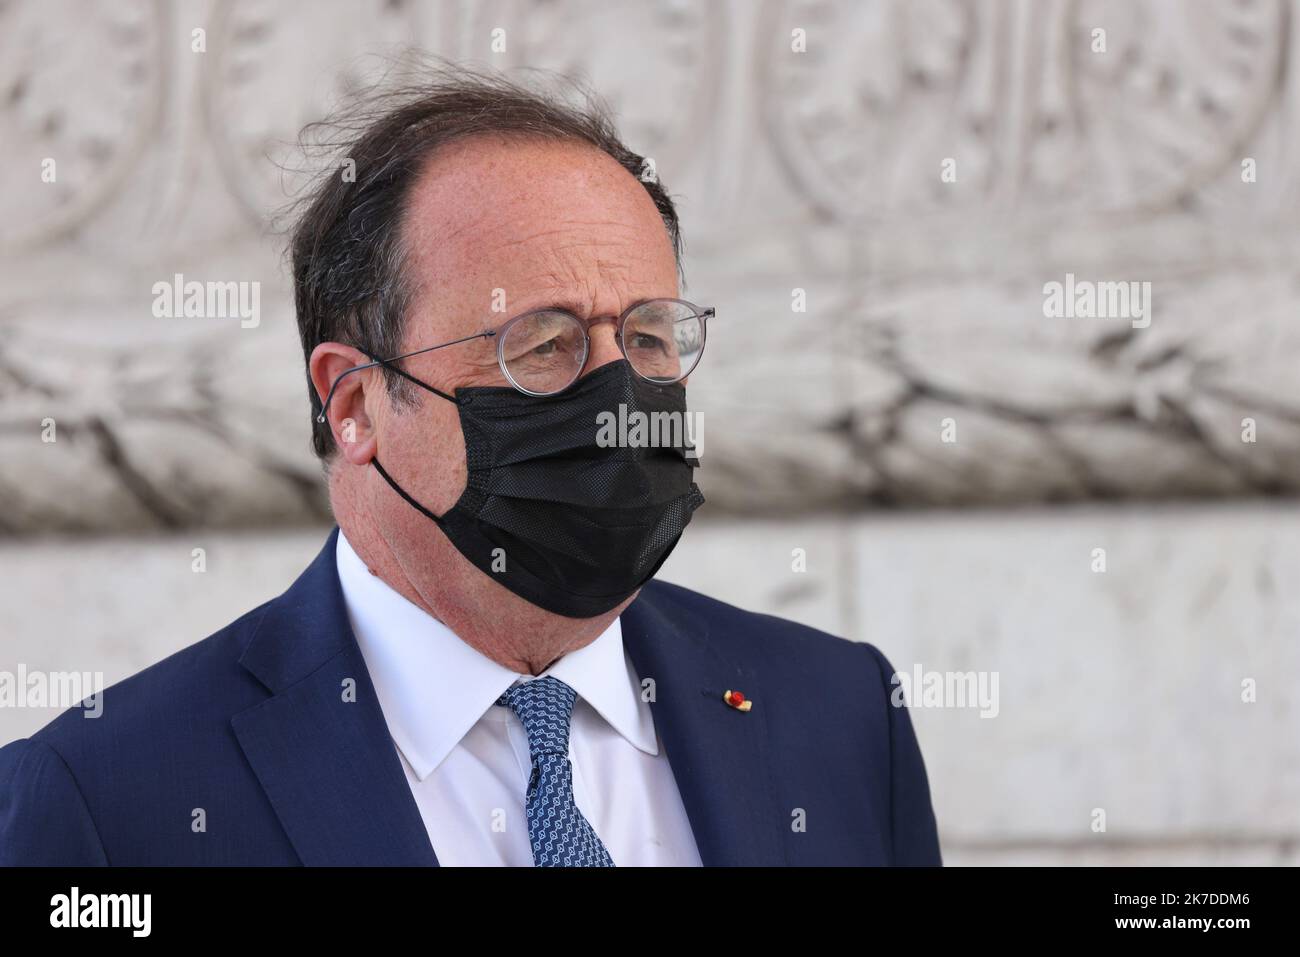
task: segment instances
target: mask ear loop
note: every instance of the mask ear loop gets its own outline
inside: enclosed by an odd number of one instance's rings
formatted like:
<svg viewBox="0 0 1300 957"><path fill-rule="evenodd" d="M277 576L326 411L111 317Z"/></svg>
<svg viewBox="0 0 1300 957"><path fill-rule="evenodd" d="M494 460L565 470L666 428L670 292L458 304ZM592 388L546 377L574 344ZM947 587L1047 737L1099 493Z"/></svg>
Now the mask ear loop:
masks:
<svg viewBox="0 0 1300 957"><path fill-rule="evenodd" d="M365 349L359 350L373 361L347 369L335 378L324 400L321 410L315 418L318 423L325 424L328 409L335 393L342 379L353 373L377 366L382 366L440 397L459 405L458 399L418 379L390 363L396 360L480 338L494 338L498 333L492 329L486 331L392 358L387 360L379 358Z"/></svg>
<svg viewBox="0 0 1300 957"><path fill-rule="evenodd" d="M442 523L442 517L435 514L417 501L396 483L382 466L376 456L372 458L371 463L389 486L411 506L441 527Z"/></svg>
<svg viewBox="0 0 1300 957"><path fill-rule="evenodd" d="M412 497L388 474L375 455L370 462L376 470L391 488L412 507L441 527L442 517L435 514ZM376 363L434 394L458 405L460 404L458 399L422 381L403 370L381 359L376 358L373 354L365 350L360 350Z"/></svg>
<svg viewBox="0 0 1300 957"><path fill-rule="evenodd" d="M362 352L370 358L375 365L379 365L436 395L459 405L459 400L411 375L401 368L390 364L387 360L379 359L371 353L363 349Z"/></svg>
<svg viewBox="0 0 1300 957"><path fill-rule="evenodd" d="M316 420L322 423L326 421L326 412L340 380L349 373L375 366L381 366L394 372L430 392L455 404L461 405L458 399L424 382L362 348L362 353L372 360L369 365L358 366L346 371L335 380ZM373 457L372 463L383 479L409 504L441 527L441 518L419 503L395 482L379 462L377 457Z"/></svg>

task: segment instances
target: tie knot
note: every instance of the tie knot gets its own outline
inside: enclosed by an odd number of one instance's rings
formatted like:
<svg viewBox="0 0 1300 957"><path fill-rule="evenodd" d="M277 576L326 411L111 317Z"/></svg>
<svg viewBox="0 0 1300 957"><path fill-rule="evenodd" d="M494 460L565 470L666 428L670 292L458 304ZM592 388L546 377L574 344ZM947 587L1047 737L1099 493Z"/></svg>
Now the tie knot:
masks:
<svg viewBox="0 0 1300 957"><path fill-rule="evenodd" d="M523 723L529 742L530 754L535 761L543 753L557 754L567 759L571 716L576 698L574 689L554 676L544 676L514 685L500 696L495 703L510 708Z"/></svg>

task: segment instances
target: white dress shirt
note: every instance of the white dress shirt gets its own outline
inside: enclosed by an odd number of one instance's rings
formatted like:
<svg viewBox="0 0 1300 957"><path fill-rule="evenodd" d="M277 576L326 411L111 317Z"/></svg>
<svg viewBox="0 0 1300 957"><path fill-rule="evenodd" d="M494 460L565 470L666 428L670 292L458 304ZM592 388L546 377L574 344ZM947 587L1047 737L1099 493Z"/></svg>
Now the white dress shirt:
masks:
<svg viewBox="0 0 1300 957"><path fill-rule="evenodd" d="M434 851L441 865L534 865L525 814L525 795L532 768L527 738L521 721L510 709L494 704L499 695L517 682L533 679L496 663L457 637L448 627L407 600L368 569L340 531L336 553L338 571L349 618ZM560 658L543 673L564 681L578 693L571 722L570 747L575 803L607 848L616 866L700 866L701 860L671 768L657 738L649 704L642 699L638 678L625 652L618 618L593 642Z"/></svg>

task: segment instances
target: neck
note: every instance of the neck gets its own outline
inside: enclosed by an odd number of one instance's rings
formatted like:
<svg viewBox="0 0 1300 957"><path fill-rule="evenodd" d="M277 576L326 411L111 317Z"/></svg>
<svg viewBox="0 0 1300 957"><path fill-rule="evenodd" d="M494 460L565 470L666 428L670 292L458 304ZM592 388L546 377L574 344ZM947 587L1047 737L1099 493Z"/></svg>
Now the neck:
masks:
<svg viewBox="0 0 1300 957"><path fill-rule="evenodd" d="M539 675L565 654L590 644L608 628L635 595L608 613L589 619L564 618L538 607L508 591L462 557L431 522L428 554L413 562L383 536L369 515L350 514L336 502L335 513L343 535L368 569L406 599L447 626L457 637L490 659L519 674Z"/></svg>

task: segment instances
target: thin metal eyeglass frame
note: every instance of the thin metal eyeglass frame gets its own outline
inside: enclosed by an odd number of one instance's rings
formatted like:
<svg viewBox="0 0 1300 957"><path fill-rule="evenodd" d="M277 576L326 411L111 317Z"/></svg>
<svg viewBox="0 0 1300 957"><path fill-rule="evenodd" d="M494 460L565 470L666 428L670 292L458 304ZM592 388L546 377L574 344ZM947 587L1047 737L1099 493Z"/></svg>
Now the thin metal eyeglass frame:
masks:
<svg viewBox="0 0 1300 957"><path fill-rule="evenodd" d="M316 419L317 423L324 423L333 397L341 380L353 373L399 361L414 356L482 338L497 338L497 357L499 366L512 387L524 394L537 397L558 395L573 385L580 377L590 353L589 326L573 313L557 307L541 307L508 319L499 329L489 330L385 359L380 359L347 369L335 378ZM562 388L553 392L541 393L525 389L514 380L506 366L503 350L505 333L517 322L541 313L561 313L572 317L583 328L584 348L582 361L572 381ZM672 384L686 378L698 364L707 341L707 320L716 316L715 307L700 307L686 300L666 297L640 301L630 306L616 318L616 338L620 351L636 374L641 375L627 357L623 336L626 319L635 310L651 302L673 302L690 307L694 313L673 321L701 320L702 342L696 360L686 372L671 380L641 377L660 384Z"/></svg>

